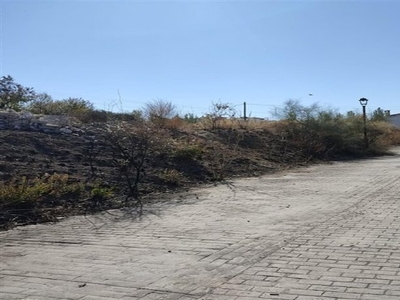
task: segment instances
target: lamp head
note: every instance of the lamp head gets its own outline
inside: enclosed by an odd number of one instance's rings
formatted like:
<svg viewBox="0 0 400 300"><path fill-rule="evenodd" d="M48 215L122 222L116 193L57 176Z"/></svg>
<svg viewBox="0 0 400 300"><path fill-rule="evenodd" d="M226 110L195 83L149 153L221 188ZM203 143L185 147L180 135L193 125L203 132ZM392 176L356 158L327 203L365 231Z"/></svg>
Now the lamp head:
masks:
<svg viewBox="0 0 400 300"><path fill-rule="evenodd" d="M365 98L361 98L359 101L360 103L363 107L367 105L368 101L369 100Z"/></svg>

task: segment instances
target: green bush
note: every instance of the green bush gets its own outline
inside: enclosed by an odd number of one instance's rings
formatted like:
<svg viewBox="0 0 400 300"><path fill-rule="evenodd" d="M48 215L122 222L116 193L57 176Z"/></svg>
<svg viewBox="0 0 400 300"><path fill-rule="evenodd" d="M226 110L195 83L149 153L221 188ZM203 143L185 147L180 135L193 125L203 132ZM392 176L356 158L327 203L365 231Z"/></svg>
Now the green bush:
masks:
<svg viewBox="0 0 400 300"><path fill-rule="evenodd" d="M67 115L80 118L79 117L89 111L94 111L94 105L90 102L81 98L69 98L62 100L53 100L50 95L44 94L39 94L34 101L31 102L26 108L33 113L37 114L54 115Z"/></svg>
<svg viewBox="0 0 400 300"><path fill-rule="evenodd" d="M95 186L91 191L90 194L92 198L96 198L107 199L113 196L114 194L113 189L108 187Z"/></svg>

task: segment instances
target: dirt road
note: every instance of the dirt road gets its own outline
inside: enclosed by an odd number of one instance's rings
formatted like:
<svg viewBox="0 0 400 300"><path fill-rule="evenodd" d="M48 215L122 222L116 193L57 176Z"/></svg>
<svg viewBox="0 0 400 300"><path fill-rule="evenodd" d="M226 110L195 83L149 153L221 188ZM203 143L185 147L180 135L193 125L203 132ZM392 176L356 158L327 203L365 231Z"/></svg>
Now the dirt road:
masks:
<svg viewBox="0 0 400 300"><path fill-rule="evenodd" d="M399 300L400 294L400 151L396 150L397 155L383 158L315 166L290 172L257 178L235 180L228 184L199 189L186 196L177 196L173 203L152 206L141 220L133 220L129 214L115 211L97 216L70 218L55 224L22 227L0 234L0 299L99 299L138 299L143 300L166 299L231 299L235 300L266 299L306 300L317 299L376 299Z"/></svg>

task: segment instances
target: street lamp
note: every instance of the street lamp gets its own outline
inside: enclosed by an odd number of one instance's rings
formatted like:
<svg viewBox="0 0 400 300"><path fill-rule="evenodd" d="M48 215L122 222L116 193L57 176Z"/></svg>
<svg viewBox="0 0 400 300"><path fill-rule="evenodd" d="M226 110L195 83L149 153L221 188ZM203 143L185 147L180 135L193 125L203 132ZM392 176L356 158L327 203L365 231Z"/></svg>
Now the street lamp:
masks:
<svg viewBox="0 0 400 300"><path fill-rule="evenodd" d="M369 145L368 144L367 132L366 123L366 108L368 101L369 100L365 98L361 98L359 101L361 105L363 108L363 113L364 131L364 138L365 148L367 149Z"/></svg>

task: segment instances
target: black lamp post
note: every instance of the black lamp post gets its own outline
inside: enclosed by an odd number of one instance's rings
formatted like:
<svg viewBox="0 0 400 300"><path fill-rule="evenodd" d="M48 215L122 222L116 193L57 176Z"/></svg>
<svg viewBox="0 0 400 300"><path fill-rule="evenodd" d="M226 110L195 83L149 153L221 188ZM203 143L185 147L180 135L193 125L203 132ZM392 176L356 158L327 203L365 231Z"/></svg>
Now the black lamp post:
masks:
<svg viewBox="0 0 400 300"><path fill-rule="evenodd" d="M361 98L359 101L361 105L363 108L363 113L364 131L364 136L365 148L367 149L369 145L368 144L367 132L366 123L366 108L368 101L369 100L365 98Z"/></svg>

